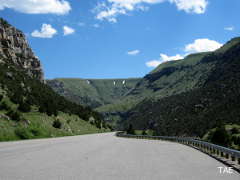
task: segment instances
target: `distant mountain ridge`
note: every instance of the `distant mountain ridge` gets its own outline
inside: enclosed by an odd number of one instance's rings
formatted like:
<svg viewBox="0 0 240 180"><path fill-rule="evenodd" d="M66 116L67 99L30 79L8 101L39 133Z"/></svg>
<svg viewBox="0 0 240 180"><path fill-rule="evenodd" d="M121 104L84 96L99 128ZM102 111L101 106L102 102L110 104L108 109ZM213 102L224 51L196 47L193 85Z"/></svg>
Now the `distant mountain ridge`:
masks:
<svg viewBox="0 0 240 180"><path fill-rule="evenodd" d="M75 79L67 78L58 78L60 79L47 80L47 84L53 88L56 92L70 100L76 103L94 108L96 108L108 104L114 103L126 95L130 91L132 90L140 79L140 78L113 79L83 79L73 78Z"/></svg>

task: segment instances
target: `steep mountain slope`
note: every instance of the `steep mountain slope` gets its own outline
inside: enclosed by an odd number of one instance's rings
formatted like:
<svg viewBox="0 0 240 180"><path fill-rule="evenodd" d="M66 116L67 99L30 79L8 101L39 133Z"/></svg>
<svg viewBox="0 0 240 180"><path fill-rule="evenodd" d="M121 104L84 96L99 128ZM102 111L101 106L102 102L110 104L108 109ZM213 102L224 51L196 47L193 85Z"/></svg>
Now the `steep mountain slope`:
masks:
<svg viewBox="0 0 240 180"><path fill-rule="evenodd" d="M39 60L34 54L27 42L23 33L14 27L9 24L4 19L0 18L0 62L3 63L5 62L4 59L8 59L11 63L20 68L25 70L26 72L30 77L38 79L42 81L44 79L43 72L40 61Z"/></svg>
<svg viewBox="0 0 240 180"><path fill-rule="evenodd" d="M203 62L202 59L211 53L199 53L197 54L193 54L188 56L182 60L167 62L160 65L155 69L140 80L133 89L120 100L112 104L103 106L97 108L98 111L105 115L105 119L110 119L114 122L118 121L121 125L121 119L125 118L126 112L135 106L143 100L149 98L158 99L174 95L189 91L200 87L203 85L214 66L215 66L216 62L215 60Z"/></svg>
<svg viewBox="0 0 240 180"><path fill-rule="evenodd" d="M140 80L132 90L123 98L115 103L97 108L98 111L104 114L106 120L116 123L116 128L122 128L122 120L127 118L128 116L127 112L139 103L144 100L151 99L150 101L154 101L160 99L168 97L186 92L203 87L219 60L216 58L212 58L212 55L221 55L226 52L231 48L235 46L240 43L240 38L234 38L219 49L214 52L212 52L193 54L188 56L182 60L168 62L160 65L155 69Z"/></svg>
<svg viewBox="0 0 240 180"><path fill-rule="evenodd" d="M60 79L48 80L47 83L50 86L58 93L61 95L74 102L80 104L94 108L100 107L100 106L113 103L117 101L127 94L132 88L134 88L137 83L140 79L136 78L131 78L127 79Z"/></svg>
<svg viewBox="0 0 240 180"><path fill-rule="evenodd" d="M233 123L240 124L240 90L239 92L240 84L240 38L236 38L229 42L222 48L202 58L200 63L217 62L205 80L201 87L190 91L156 100L156 99L145 100L129 111L124 122L126 128L130 123L137 129L151 129L155 130L156 134L165 135L173 135L180 136L184 135L189 136L202 136L210 129L215 127L221 123Z"/></svg>
<svg viewBox="0 0 240 180"><path fill-rule="evenodd" d="M33 53L27 43L23 33L12 26L2 19L0 19L0 140L22 139L31 138L79 134L105 131L106 124L103 122L100 114L90 109L68 101L63 97L54 92L51 88L44 83L43 76L43 72L41 68L40 62Z"/></svg>
<svg viewBox="0 0 240 180"><path fill-rule="evenodd" d="M219 60L219 59L214 56L220 56L239 43L239 38L234 38L222 47L214 52L210 52L194 54L189 55L182 60L167 62L162 64L141 79L135 79L133 83L125 90L112 88L112 80L106 80L104 83L99 80L94 80L60 79L56 81L49 81L49 83L55 90L57 92L75 102L83 102L88 105L95 107L97 111L103 114L106 121L111 123L117 128L122 128L123 126L122 120L126 119L129 111L143 101L156 101L160 99L185 93L197 89L202 88L208 80ZM116 81L116 84L122 84L120 79L120 83ZM105 84L110 82L110 86ZM90 101L90 105L86 103ZM117 93L119 92L125 92L123 93Z"/></svg>

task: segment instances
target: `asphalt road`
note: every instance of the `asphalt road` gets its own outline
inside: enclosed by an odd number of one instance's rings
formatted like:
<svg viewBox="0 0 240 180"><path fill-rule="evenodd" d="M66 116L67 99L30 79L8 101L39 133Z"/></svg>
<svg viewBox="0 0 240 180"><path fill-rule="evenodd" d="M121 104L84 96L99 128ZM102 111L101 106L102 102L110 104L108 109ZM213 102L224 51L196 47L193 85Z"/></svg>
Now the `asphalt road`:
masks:
<svg viewBox="0 0 240 180"><path fill-rule="evenodd" d="M120 138L115 137L113 133L108 133L104 134L86 135L80 136L59 138L0 143L0 180L116 180L207 180L239 180L240 176L236 171L231 174L220 174L218 167L224 167L224 165L204 154L194 149L180 144L162 141L130 139Z"/></svg>

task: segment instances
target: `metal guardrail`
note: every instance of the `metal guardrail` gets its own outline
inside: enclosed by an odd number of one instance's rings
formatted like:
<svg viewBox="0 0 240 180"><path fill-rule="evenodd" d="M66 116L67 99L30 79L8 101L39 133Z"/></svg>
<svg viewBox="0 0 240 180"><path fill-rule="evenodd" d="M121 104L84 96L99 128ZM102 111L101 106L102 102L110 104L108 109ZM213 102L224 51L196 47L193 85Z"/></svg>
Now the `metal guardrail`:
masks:
<svg viewBox="0 0 240 180"><path fill-rule="evenodd" d="M231 158L230 160L235 162L236 160L239 165L240 163L240 151L235 150L221 146L213 144L199 140L197 140L190 138L181 137L169 136L156 136L138 135L134 135L126 134L123 132L118 132L117 131L116 136L120 137L131 138L145 139L160 140L164 140L176 142L190 146L194 147L208 154L214 155L217 156L224 157L227 159Z"/></svg>

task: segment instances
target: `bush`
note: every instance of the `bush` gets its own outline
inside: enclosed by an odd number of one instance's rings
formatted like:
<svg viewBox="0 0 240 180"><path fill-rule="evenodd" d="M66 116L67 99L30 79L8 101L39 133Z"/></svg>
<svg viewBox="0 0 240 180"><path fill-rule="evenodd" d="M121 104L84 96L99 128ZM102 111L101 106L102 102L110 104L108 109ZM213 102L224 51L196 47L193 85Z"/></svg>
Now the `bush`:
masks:
<svg viewBox="0 0 240 180"><path fill-rule="evenodd" d="M133 128L132 124L130 124L127 130L127 134L131 134L134 135L135 133L134 129Z"/></svg>
<svg viewBox="0 0 240 180"><path fill-rule="evenodd" d="M52 126L55 128L60 129L61 129L62 125L61 121L58 119L56 121L55 119Z"/></svg>
<svg viewBox="0 0 240 180"><path fill-rule="evenodd" d="M0 95L0 103L2 101L3 97L3 95Z"/></svg>
<svg viewBox="0 0 240 180"><path fill-rule="evenodd" d="M215 144L216 144L228 147L230 144L230 137L224 126L220 126L222 127L218 127L213 134L211 138L211 142Z"/></svg>
<svg viewBox="0 0 240 180"><path fill-rule="evenodd" d="M147 135L146 131L144 129L142 132L142 135Z"/></svg>
<svg viewBox="0 0 240 180"><path fill-rule="evenodd" d="M18 104L19 104L23 101L22 97L23 95L22 94L24 93L20 92L16 92L16 93L11 96L10 95L10 99L13 103Z"/></svg>
<svg viewBox="0 0 240 180"><path fill-rule="evenodd" d="M20 113L17 111L10 110L7 114L7 117L8 115L11 119L12 120L19 122L19 121L23 120L23 119Z"/></svg>
<svg viewBox="0 0 240 180"><path fill-rule="evenodd" d="M19 105L18 110L19 110L23 112L30 112L31 110L31 106L29 104L25 102L21 102Z"/></svg>
<svg viewBox="0 0 240 180"><path fill-rule="evenodd" d="M8 104L4 101L0 104L0 110L7 110L7 111L11 109Z"/></svg>
<svg viewBox="0 0 240 180"><path fill-rule="evenodd" d="M234 127L231 131L232 134L238 134L239 132L238 128Z"/></svg>
<svg viewBox="0 0 240 180"><path fill-rule="evenodd" d="M30 139L34 136L33 135L29 129L27 128L25 128L21 127L23 128L18 128L15 130L15 134L21 139Z"/></svg>
<svg viewBox="0 0 240 180"><path fill-rule="evenodd" d="M239 145L240 147L240 136L233 136L232 138L232 142L233 141L235 145Z"/></svg>
<svg viewBox="0 0 240 180"><path fill-rule="evenodd" d="M42 129L34 127L33 126L30 130L30 131L34 136L39 137L43 136L43 132Z"/></svg>

